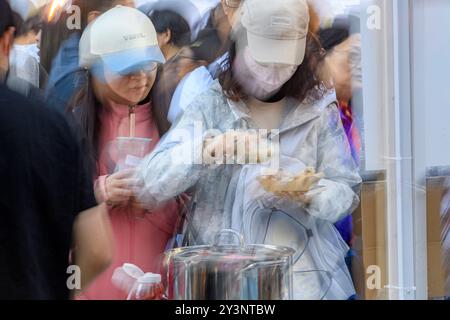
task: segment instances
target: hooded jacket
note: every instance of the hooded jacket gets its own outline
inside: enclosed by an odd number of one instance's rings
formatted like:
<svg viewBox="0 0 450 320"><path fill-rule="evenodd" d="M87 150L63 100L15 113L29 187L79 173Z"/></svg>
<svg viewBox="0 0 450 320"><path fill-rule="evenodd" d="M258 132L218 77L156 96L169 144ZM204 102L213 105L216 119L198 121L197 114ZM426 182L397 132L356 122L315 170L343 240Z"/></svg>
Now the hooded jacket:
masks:
<svg viewBox="0 0 450 320"><path fill-rule="evenodd" d="M215 235L222 229L233 228L242 232L247 210L236 210L237 202L242 202L242 194L246 189L247 183L242 188L242 172L249 165L207 165L202 162L202 154L203 138L208 130L214 130L217 134L232 130L248 130L257 128L245 103L229 101L223 94L220 85L217 80L208 91L196 98L152 154L143 161L138 170L138 176L144 186L138 198L151 207L193 187L194 193L191 211L187 220L186 243L190 245L212 244ZM359 203L358 190L361 180L351 154L350 146L341 122L334 91L329 91L324 93L320 99L316 99L311 95L301 103L294 99L287 98L284 117L278 135L280 154L281 158L289 158L305 167L313 167L318 172L323 172L326 176L318 182L325 190L313 196L310 205L301 207L287 204L286 210L307 216L309 220L320 221L318 225L313 222L316 238L338 239L332 241L330 253L339 255L331 268L345 268L344 257L347 247L332 224L353 211ZM347 298L354 292L348 270L343 270L345 279L342 287L347 287L334 298ZM267 198L274 196L267 193ZM317 252L318 245L312 252ZM334 272L328 268L326 272Z"/></svg>

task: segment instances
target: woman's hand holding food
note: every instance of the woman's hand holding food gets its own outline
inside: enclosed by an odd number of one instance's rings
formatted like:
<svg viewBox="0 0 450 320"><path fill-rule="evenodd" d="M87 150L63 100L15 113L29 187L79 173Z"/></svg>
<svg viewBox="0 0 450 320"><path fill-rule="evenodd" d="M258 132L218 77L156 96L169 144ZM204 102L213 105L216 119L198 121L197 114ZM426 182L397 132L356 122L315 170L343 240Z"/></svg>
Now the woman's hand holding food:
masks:
<svg viewBox="0 0 450 320"><path fill-rule="evenodd" d="M321 192L324 190L318 186L318 182L324 177L324 173L316 173L313 168L308 168L304 171L296 176L280 171L275 174L262 176L258 179L265 190L270 192L280 197L285 198L307 205L311 202L312 198L316 192Z"/></svg>
<svg viewBox="0 0 450 320"><path fill-rule="evenodd" d="M206 164L219 164L224 163L230 159L234 159L233 163L244 164L254 164L263 162L269 160L272 155L272 142L266 138L256 133L239 132L235 131L231 131L206 140L205 140L203 152L203 159Z"/></svg>

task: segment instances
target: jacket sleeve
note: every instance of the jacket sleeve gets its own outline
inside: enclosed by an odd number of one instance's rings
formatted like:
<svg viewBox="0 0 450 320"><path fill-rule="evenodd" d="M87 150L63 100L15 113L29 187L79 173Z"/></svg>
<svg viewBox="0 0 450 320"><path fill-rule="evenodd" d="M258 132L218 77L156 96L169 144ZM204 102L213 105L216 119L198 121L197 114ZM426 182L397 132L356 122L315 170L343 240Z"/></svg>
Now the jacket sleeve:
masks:
<svg viewBox="0 0 450 320"><path fill-rule="evenodd" d="M152 209L170 199L181 194L188 189L197 183L205 170L206 166L202 165L203 137L203 132L207 126L200 103L194 103L188 107L176 124L171 129L162 139L156 149L147 157L142 162L137 170L136 177L139 182L140 190L137 196L138 200L148 209Z"/></svg>
<svg viewBox="0 0 450 320"><path fill-rule="evenodd" d="M319 120L317 159L317 171L325 173L325 178L320 181L319 185L324 186L325 190L312 198L311 202L306 209L312 216L335 223L347 215L352 213L359 203L359 188L361 183L361 179L351 154L350 146L341 121L339 112L335 103L333 103L326 108Z"/></svg>

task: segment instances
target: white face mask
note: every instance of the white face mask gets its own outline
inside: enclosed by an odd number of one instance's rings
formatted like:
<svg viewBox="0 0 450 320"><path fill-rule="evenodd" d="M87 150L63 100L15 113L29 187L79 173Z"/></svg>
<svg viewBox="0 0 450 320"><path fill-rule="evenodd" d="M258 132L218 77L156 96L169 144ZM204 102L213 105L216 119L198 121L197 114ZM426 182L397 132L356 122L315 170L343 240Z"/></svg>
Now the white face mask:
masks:
<svg viewBox="0 0 450 320"><path fill-rule="evenodd" d="M33 57L40 63L40 59L39 52L40 54L40 49L37 43L33 43L35 44L21 45L17 45L22 51L26 51L29 55Z"/></svg>
<svg viewBox="0 0 450 320"><path fill-rule="evenodd" d="M278 92L286 82L288 82L297 70L298 66L290 65L284 65L276 64L264 66L255 61L251 55L248 47L247 47L237 55L234 63L233 70L237 80L247 93L248 94L259 100L266 100Z"/></svg>

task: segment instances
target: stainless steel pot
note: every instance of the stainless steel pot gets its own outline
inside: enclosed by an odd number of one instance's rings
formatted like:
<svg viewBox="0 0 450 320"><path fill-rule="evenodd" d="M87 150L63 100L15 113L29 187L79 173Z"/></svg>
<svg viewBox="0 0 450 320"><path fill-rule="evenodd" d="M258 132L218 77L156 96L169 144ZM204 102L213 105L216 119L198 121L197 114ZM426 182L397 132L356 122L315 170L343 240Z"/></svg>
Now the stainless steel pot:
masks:
<svg viewBox="0 0 450 320"><path fill-rule="evenodd" d="M292 258L295 252L292 248L264 245L244 245L242 237L233 230L223 230L216 237L213 246L195 246L175 249L165 253L165 266L167 273L167 294L169 299L178 300L289 300L293 298L292 286ZM222 244L221 239L225 234L239 240L239 244Z"/></svg>

